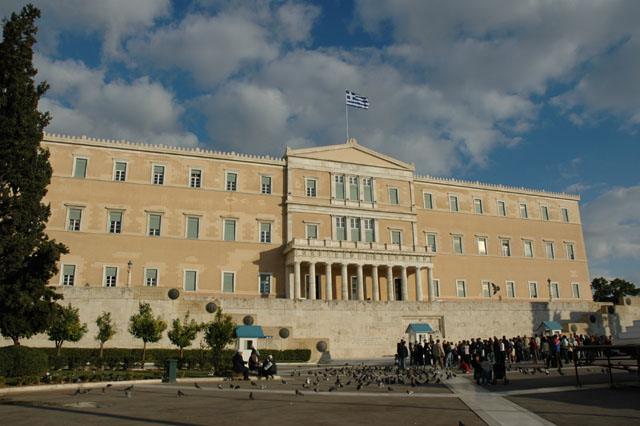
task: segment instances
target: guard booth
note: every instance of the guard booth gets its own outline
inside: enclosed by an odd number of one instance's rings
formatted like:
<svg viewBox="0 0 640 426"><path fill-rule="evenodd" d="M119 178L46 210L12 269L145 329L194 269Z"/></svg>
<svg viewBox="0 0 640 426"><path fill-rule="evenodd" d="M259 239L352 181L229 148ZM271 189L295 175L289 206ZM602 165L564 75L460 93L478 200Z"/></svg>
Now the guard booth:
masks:
<svg viewBox="0 0 640 426"><path fill-rule="evenodd" d="M426 323L414 323L409 325L405 332L408 336L408 342L421 342L425 340L429 341L429 335L437 333Z"/></svg>
<svg viewBox="0 0 640 426"><path fill-rule="evenodd" d="M555 321L542 321L542 322L537 329L538 332L547 336L551 336L557 334L559 335L563 333L563 326Z"/></svg>
<svg viewBox="0 0 640 426"><path fill-rule="evenodd" d="M248 361L251 354L251 348L252 344L257 350L259 347L258 339L264 339L265 337L261 326L251 325L240 325L235 327L235 336L237 339L237 350L242 351L242 356L244 361Z"/></svg>

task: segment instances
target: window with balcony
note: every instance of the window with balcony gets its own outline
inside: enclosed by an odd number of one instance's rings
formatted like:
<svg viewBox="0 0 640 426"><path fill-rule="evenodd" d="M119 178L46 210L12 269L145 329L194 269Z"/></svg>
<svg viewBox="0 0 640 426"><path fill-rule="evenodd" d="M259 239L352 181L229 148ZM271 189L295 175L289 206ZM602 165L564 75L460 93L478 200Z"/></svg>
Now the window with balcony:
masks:
<svg viewBox="0 0 640 426"><path fill-rule="evenodd" d="M351 240L352 241L360 241L361 239L360 219L358 218L350 218Z"/></svg>
<svg viewBox="0 0 640 426"><path fill-rule="evenodd" d="M346 240L346 218L344 217L336 217L336 236L337 240Z"/></svg>
<svg viewBox="0 0 640 426"><path fill-rule="evenodd" d="M362 178L363 188L363 198L365 202L373 202L373 179L371 178Z"/></svg>
<svg viewBox="0 0 640 426"><path fill-rule="evenodd" d="M390 232L391 240L391 244L400 245L402 244L402 231L397 230L393 230Z"/></svg>
<svg viewBox="0 0 640 426"><path fill-rule="evenodd" d="M345 198L344 176L345 175L335 175L334 179L335 183L335 195L336 199L340 200L344 200Z"/></svg>
<svg viewBox="0 0 640 426"><path fill-rule="evenodd" d="M316 224L307 224L306 227L306 238L311 239L317 239L318 237L318 225Z"/></svg>
<svg viewBox="0 0 640 426"><path fill-rule="evenodd" d="M375 223L374 219L364 219L365 241L368 242L375 242Z"/></svg>
<svg viewBox="0 0 640 426"><path fill-rule="evenodd" d="M354 176L350 176L349 179L349 196L350 200L354 201L358 201L359 199L359 186L358 177Z"/></svg>

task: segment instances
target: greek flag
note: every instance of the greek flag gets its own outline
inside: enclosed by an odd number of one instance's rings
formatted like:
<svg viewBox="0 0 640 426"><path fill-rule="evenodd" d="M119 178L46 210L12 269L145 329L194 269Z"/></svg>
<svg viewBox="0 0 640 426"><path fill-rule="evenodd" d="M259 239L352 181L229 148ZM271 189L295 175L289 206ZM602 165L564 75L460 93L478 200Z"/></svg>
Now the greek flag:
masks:
<svg viewBox="0 0 640 426"><path fill-rule="evenodd" d="M346 90L346 105L367 110L368 110L369 106L369 102L367 97L357 94L357 93Z"/></svg>

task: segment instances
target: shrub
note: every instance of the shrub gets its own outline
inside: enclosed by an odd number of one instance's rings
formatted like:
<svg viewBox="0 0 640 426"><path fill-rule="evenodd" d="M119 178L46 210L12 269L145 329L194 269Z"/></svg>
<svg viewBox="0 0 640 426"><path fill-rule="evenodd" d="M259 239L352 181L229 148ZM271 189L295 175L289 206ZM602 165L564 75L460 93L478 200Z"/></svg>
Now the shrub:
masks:
<svg viewBox="0 0 640 426"><path fill-rule="evenodd" d="M42 376L48 369L49 365L47 355L42 351L36 348L32 348L21 346L9 346L0 348L0 376L8 377L25 376Z"/></svg>

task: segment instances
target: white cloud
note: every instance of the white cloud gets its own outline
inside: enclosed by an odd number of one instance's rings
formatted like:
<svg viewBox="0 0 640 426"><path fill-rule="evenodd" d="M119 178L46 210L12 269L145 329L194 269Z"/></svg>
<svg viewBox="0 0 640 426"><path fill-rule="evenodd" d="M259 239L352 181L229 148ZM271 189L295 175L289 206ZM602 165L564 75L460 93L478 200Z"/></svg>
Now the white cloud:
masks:
<svg viewBox="0 0 640 426"><path fill-rule="evenodd" d="M87 68L82 62L70 60L64 61L53 61L41 55L36 55L34 62L39 69L38 77L47 80L51 86L50 90L41 100L39 108L44 111L50 111L53 119L47 130L51 132L114 139L136 140L173 145L194 146L198 143L197 137L191 133L183 130L179 122L184 110L175 100L172 94L159 84L150 81L144 77L131 82L117 81L106 82L104 70Z"/></svg>

